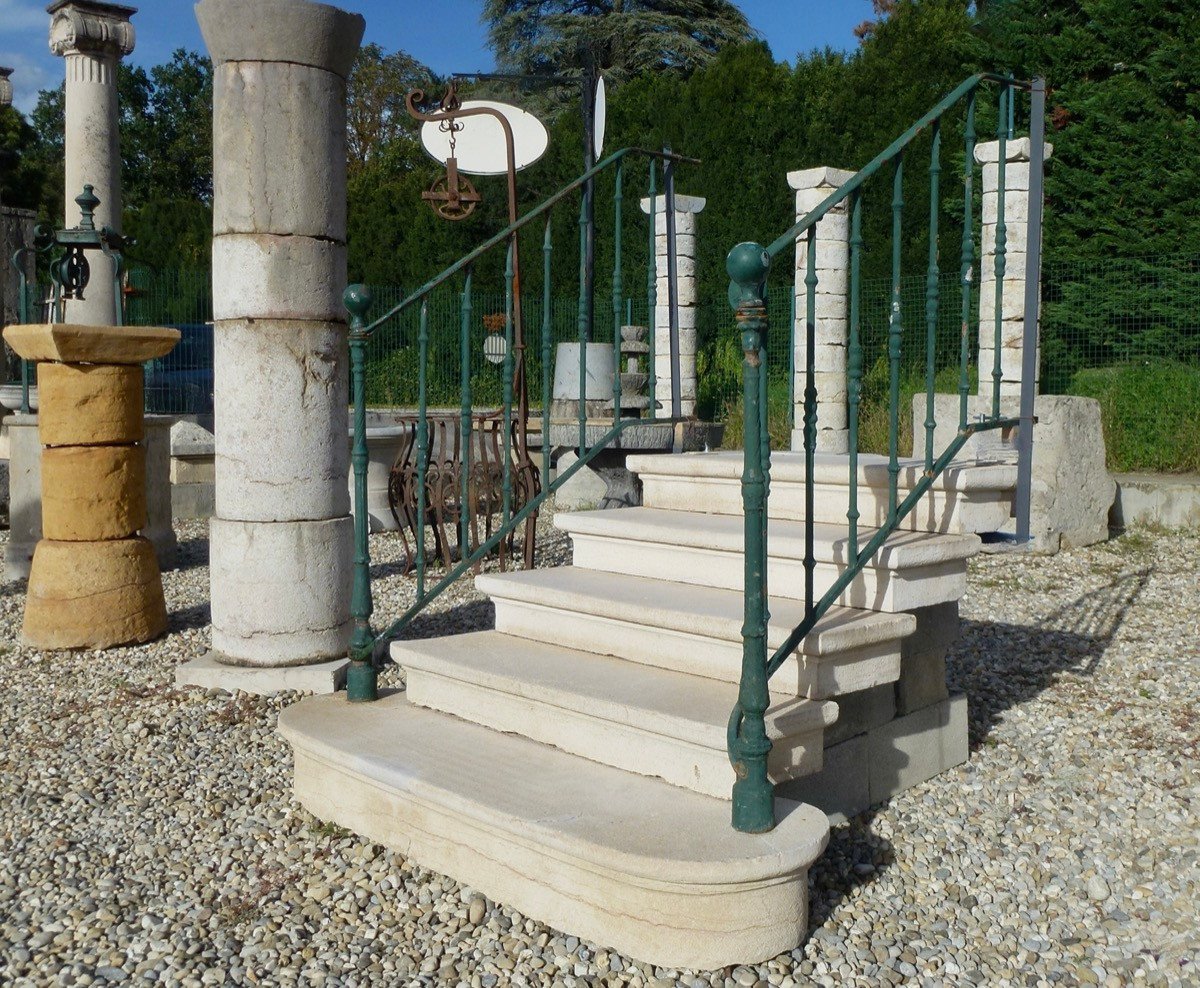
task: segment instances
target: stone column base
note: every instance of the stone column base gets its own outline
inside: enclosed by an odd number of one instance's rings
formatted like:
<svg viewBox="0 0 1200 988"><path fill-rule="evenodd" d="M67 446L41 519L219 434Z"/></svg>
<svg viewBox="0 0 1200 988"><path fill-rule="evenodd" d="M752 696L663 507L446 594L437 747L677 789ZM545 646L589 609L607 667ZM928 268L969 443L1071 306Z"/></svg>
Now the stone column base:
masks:
<svg viewBox="0 0 1200 988"><path fill-rule="evenodd" d="M335 693L344 686L349 659L337 659L313 665L274 668L241 666L223 663L216 653L211 652L186 663L176 669L175 686L193 686L232 693L238 691L263 696L285 691L296 691L324 695Z"/></svg>

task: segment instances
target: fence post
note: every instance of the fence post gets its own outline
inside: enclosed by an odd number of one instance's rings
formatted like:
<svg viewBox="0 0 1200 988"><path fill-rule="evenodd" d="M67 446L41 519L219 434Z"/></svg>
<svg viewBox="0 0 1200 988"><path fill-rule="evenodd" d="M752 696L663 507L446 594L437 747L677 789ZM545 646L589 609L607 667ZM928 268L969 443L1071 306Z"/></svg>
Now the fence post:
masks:
<svg viewBox="0 0 1200 988"><path fill-rule="evenodd" d="M350 645L350 664L347 671L347 695L351 702L375 701L378 697L376 670L373 657L374 637L370 624L373 607L370 584L369 531L369 509L367 503L367 482L368 452L366 436L365 352L368 337L365 331L365 316L371 305L371 294L365 286L353 285L344 292L344 303L351 316L349 344L351 361L351 385L354 408L354 436L351 456L354 478L354 541L353 582L350 611L354 624Z"/></svg>
<svg viewBox="0 0 1200 988"><path fill-rule="evenodd" d="M732 824L739 832L762 833L774 828L774 791L767 774L767 758L772 746L766 735L764 716L769 703L766 644L767 604L765 521L767 516L766 455L761 426L762 378L763 346L768 328L764 289L771 258L760 244L745 243L735 246L727 257L727 270L731 278L730 299L742 337L744 408L744 467L742 479L745 551L743 658L738 702L729 722L729 752L736 776L732 796Z"/></svg>

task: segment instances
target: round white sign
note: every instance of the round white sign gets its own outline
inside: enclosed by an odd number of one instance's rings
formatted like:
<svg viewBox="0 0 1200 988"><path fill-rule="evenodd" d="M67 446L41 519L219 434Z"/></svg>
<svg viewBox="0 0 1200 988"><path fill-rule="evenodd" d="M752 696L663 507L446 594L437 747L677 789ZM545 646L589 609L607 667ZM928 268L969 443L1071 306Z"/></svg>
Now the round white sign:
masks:
<svg viewBox="0 0 1200 988"><path fill-rule="evenodd" d="M603 77L599 77L595 95L593 125L593 137L594 157L599 160L603 151L606 129L606 85Z"/></svg>
<svg viewBox="0 0 1200 988"><path fill-rule="evenodd" d="M486 337L483 344L484 357L493 364L500 364L504 362L508 352L506 336L495 332Z"/></svg>
<svg viewBox="0 0 1200 988"><path fill-rule="evenodd" d="M460 119L454 122L460 129L454 133L455 145L454 153L460 172L476 175L505 175L508 170L507 149L502 125L494 116L481 114ZM544 125L536 116L516 106L488 100L462 101L462 109L489 108L501 112L507 120L513 133L515 166L518 171L532 165L544 155L548 147L549 135ZM444 163L451 155L449 121L431 121L422 124L421 141L427 153L438 162Z"/></svg>

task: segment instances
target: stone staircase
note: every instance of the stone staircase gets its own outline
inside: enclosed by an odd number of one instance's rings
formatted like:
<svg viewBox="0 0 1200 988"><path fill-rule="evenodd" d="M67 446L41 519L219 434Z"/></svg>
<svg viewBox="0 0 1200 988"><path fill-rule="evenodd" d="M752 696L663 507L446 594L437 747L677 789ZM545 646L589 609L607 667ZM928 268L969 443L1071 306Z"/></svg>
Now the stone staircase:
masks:
<svg viewBox="0 0 1200 988"><path fill-rule="evenodd" d="M495 631L392 644L391 655L407 671L407 691L354 707L338 696L308 699L284 711L279 727L295 749L297 798L316 815L355 829L538 919L654 964L702 969L759 961L796 946L807 932L807 869L825 847L830 823L966 758L965 704L946 695L943 660L957 632L957 601L964 591L967 559L979 549L971 525L989 526L1002 507L991 467L949 471L922 508L923 530L897 531L773 678L766 729L773 742L770 775L780 786L776 829L765 835L740 834L730 827L732 773L725 737L742 664L741 454L631 457L643 484L644 508L557 515L573 542L572 567L478 576L475 584L496 603ZM774 455L769 539L770 649L776 648L803 617L803 456ZM846 559L844 457L820 457L815 540L817 594L830 586ZM859 504L865 523L886 509L886 468L864 456ZM922 466L906 462L901 484L914 484Z"/></svg>

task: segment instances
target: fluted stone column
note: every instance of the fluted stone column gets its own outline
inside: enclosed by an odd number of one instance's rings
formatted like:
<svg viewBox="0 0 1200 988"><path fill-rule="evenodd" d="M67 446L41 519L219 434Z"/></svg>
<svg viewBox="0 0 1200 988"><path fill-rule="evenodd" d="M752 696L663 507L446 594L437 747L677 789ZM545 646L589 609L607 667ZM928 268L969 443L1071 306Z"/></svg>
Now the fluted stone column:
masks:
<svg viewBox="0 0 1200 988"><path fill-rule="evenodd" d="M51 15L50 49L65 60L65 226L70 229L80 223L80 211L74 200L88 183L101 201L95 215L96 226L121 231L122 201L117 69L120 59L134 51L135 33L130 20L137 8L89 0L57 0L46 8ZM113 325L117 299L112 265L108 258L93 251L91 278L83 299L66 302L65 322L91 325Z"/></svg>
<svg viewBox="0 0 1200 988"><path fill-rule="evenodd" d="M696 250L697 218L707 204L705 198L677 194L674 198L676 243L679 330L681 415L688 417L694 415L696 402L697 306ZM655 395L661 414L670 415L672 396L672 371L670 345L670 327L667 219L665 211L665 195L654 199L656 259L656 294L654 356L656 388ZM648 197L641 200L641 210L649 216L652 202Z"/></svg>
<svg viewBox="0 0 1200 988"><path fill-rule="evenodd" d="M849 231L848 203L844 202L833 208L817 225L815 266L818 279L815 294L815 380L818 398L817 449L823 452L844 453L848 451L847 379ZM791 444L793 450L803 450L804 393L807 383L807 302L808 248L806 234L798 239L796 254L794 347L794 423ZM854 175L852 171L823 166L788 173L789 186L796 191L796 214L799 221Z"/></svg>
<svg viewBox="0 0 1200 988"><path fill-rule="evenodd" d="M210 568L214 673L183 680L266 691L286 686L329 691L348 651L353 527L348 492L348 341L342 293L346 285L346 79L365 30L363 18L326 5L295 0L202 0L195 9L215 68L214 246L216 516L211 521ZM232 667L251 667L261 674L248 679L229 672ZM309 667L313 676L300 686L295 667ZM294 674L262 675L262 670L290 670Z"/></svg>
<svg viewBox="0 0 1200 988"><path fill-rule="evenodd" d="M1019 395L1022 375L1029 206L1030 142L1028 137L1006 141L1004 213L1006 230L1005 268L1002 286L1001 315L1001 396ZM983 190L982 245L980 265L980 312L979 395L990 400L994 384L996 289L996 239L999 197L999 141L991 141L976 145L975 159L982 167ZM1054 146L1045 143L1045 160L1050 158ZM1040 352L1040 316L1039 312L1039 348ZM1034 381L1035 393L1039 383Z"/></svg>

